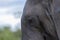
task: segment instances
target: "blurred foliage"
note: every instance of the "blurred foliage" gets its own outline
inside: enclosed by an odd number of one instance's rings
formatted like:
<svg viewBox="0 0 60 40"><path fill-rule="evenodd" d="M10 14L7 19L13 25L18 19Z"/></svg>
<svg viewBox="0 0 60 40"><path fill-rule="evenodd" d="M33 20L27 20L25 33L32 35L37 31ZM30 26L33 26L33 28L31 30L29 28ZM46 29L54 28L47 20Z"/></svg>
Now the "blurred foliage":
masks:
<svg viewBox="0 0 60 40"><path fill-rule="evenodd" d="M11 31L9 27L5 27L2 29L0 29L0 40L21 40L21 31L22 30L18 29L17 30L13 32L14 31Z"/></svg>

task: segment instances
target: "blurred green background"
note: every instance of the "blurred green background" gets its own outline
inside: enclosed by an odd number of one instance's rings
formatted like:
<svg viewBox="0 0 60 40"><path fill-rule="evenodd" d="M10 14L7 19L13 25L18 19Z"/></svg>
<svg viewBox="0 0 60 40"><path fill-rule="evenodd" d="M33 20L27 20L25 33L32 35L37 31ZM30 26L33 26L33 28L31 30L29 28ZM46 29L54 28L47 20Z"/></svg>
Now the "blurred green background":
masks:
<svg viewBox="0 0 60 40"><path fill-rule="evenodd" d="M2 28L0 28L0 40L21 40L21 30L19 29L15 30L17 31L12 31L11 32L10 27L6 26Z"/></svg>

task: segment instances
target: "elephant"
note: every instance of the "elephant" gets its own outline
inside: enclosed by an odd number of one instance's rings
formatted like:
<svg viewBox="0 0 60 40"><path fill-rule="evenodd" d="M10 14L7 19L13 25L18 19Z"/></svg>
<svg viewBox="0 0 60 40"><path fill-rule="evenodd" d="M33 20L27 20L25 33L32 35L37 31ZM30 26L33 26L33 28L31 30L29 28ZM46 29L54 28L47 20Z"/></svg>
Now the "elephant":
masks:
<svg viewBox="0 0 60 40"><path fill-rule="evenodd" d="M26 0L25 7L24 5L23 13L21 19L21 24L22 36L22 40L60 40L60 7L59 3L60 5L60 0Z"/></svg>

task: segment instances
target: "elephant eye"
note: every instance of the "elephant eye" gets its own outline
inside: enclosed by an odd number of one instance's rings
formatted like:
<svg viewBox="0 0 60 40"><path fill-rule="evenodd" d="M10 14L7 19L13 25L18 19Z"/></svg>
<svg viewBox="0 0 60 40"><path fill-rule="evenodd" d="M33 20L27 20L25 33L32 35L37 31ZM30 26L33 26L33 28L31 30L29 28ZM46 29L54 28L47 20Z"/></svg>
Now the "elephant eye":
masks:
<svg viewBox="0 0 60 40"><path fill-rule="evenodd" d="M33 20L32 19L28 19L28 23L31 24L32 24Z"/></svg>
<svg viewBox="0 0 60 40"><path fill-rule="evenodd" d="M30 16L32 17L28 17L27 20L27 24L31 26L35 26L38 25L38 21L36 17L34 16Z"/></svg>
<svg viewBox="0 0 60 40"><path fill-rule="evenodd" d="M29 17L27 20L28 25L33 26L35 25L35 21L34 17Z"/></svg>
<svg viewBox="0 0 60 40"><path fill-rule="evenodd" d="M29 20L29 23L33 22L31 21L33 20Z"/></svg>

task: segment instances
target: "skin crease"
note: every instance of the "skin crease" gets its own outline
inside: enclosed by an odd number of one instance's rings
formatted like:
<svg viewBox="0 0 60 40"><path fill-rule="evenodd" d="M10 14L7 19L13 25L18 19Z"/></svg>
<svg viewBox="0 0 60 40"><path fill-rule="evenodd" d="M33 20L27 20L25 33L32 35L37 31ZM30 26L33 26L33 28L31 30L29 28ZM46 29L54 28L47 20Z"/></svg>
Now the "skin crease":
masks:
<svg viewBox="0 0 60 40"><path fill-rule="evenodd" d="M22 32L22 40L58 40L58 39L56 32L56 28L55 30L53 19L51 13L52 13L52 9L50 8L52 8L53 0L27 0L27 1L24 8L23 13L21 20L21 26L22 30L21 28Z"/></svg>

